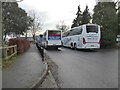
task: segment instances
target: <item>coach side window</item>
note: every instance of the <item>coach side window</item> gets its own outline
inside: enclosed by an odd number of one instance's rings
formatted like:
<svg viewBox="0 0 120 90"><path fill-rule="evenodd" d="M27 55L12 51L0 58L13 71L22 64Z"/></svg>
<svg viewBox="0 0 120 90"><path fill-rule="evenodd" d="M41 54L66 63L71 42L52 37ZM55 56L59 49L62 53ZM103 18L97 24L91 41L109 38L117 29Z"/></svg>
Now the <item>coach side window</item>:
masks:
<svg viewBox="0 0 120 90"><path fill-rule="evenodd" d="M80 34L82 34L83 29L81 27L80 30Z"/></svg>
<svg viewBox="0 0 120 90"><path fill-rule="evenodd" d="M82 33L82 28L80 28L76 30L75 29L73 35L78 35Z"/></svg>
<svg viewBox="0 0 120 90"><path fill-rule="evenodd" d="M70 36L70 32L68 32L66 36Z"/></svg>

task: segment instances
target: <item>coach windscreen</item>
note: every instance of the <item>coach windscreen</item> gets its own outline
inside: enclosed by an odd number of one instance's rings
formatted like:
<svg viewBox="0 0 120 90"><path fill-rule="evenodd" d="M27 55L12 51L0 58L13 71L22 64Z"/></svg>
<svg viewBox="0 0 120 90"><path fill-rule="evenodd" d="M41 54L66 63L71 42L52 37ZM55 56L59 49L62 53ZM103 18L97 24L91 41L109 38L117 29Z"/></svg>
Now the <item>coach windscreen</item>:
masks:
<svg viewBox="0 0 120 90"><path fill-rule="evenodd" d="M89 33L98 33L98 26L91 26L87 25L86 28L86 32Z"/></svg>

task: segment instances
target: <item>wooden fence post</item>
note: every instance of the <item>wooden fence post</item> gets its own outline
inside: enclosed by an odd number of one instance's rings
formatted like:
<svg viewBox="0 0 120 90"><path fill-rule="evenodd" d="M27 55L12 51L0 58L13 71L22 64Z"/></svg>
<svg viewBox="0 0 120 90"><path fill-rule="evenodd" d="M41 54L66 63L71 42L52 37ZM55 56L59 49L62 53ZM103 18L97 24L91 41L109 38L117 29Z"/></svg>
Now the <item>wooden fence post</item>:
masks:
<svg viewBox="0 0 120 90"><path fill-rule="evenodd" d="M17 45L13 45L15 46L2 47L3 53L3 60L5 60L9 59L15 55L17 54Z"/></svg>

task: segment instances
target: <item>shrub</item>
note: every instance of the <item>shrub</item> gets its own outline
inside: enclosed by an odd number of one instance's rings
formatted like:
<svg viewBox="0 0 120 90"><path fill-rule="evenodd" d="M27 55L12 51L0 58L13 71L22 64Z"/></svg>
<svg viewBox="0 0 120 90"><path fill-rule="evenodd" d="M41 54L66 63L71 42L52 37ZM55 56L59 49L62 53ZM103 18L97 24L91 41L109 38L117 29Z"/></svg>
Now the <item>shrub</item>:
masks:
<svg viewBox="0 0 120 90"><path fill-rule="evenodd" d="M18 54L25 52L30 46L30 42L27 40L25 40L17 38L12 38L14 39L9 39L9 46L13 45L17 45L17 50Z"/></svg>

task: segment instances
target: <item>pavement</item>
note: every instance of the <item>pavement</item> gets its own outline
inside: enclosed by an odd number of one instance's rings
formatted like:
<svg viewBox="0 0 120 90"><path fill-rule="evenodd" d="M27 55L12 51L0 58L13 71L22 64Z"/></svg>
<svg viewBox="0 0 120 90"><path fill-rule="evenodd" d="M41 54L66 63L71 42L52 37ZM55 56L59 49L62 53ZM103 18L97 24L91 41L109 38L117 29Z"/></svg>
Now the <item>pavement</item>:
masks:
<svg viewBox="0 0 120 90"><path fill-rule="evenodd" d="M54 78L50 70L49 70L47 75L43 82L38 88L58 88L58 87Z"/></svg>
<svg viewBox="0 0 120 90"><path fill-rule="evenodd" d="M46 65L43 62L39 52L36 46L37 45L31 45L29 49L24 53L23 54L18 56L16 62L11 65L11 66L6 69L3 69L2 74L2 87L5 88L29 88L33 86L33 84L34 86L37 81L38 83L39 78L42 76L46 69Z"/></svg>

